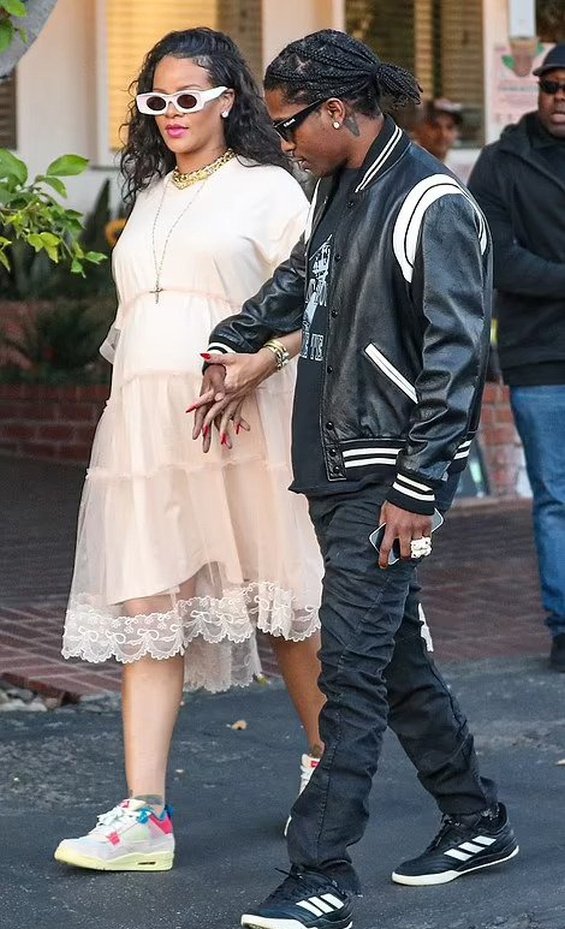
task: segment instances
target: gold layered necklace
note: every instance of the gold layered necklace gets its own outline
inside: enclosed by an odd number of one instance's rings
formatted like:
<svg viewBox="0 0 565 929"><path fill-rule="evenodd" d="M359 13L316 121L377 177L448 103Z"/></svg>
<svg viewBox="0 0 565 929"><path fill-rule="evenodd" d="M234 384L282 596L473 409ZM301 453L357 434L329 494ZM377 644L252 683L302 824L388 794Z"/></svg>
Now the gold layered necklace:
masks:
<svg viewBox="0 0 565 929"><path fill-rule="evenodd" d="M185 173L180 172L176 166L172 173L171 181L176 188L183 189L205 180L227 163L235 157L235 152L231 149L227 149L224 153L211 163L199 169Z"/></svg>
<svg viewBox="0 0 565 929"><path fill-rule="evenodd" d="M229 149L211 163L200 169L183 174L175 168L170 178L171 183L180 190L195 184L202 183L201 187L195 192L191 199L179 213L166 234L160 256L157 253L156 233L167 189L167 182L164 183L161 198L154 219L151 235L151 241L154 267L155 271L155 281L154 288L149 292L155 296L155 303L159 303L160 294L165 289L161 287L161 276L170 239L173 233L184 216L192 206L205 186L205 182L225 164L235 156L234 150Z"/></svg>

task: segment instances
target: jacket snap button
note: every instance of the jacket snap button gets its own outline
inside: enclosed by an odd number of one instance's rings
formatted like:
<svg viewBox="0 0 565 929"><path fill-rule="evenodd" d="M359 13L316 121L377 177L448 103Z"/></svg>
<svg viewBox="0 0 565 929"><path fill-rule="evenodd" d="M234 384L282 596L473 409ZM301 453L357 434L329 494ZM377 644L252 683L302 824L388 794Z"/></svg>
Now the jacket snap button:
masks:
<svg viewBox="0 0 565 929"><path fill-rule="evenodd" d="M336 318L338 315L338 311L336 310L332 310L331 312L331 316L332 318Z"/></svg>
<svg viewBox="0 0 565 929"><path fill-rule="evenodd" d="M330 365L328 365L326 369L327 373L330 374L333 372L333 367Z"/></svg>
<svg viewBox="0 0 565 929"><path fill-rule="evenodd" d="M348 208L352 208L355 204L355 202L352 198L351 200L349 200L347 204Z"/></svg>
<svg viewBox="0 0 565 929"><path fill-rule="evenodd" d="M336 253L334 257L335 262L339 262L341 259L341 254L337 253Z"/></svg>
<svg viewBox="0 0 565 929"><path fill-rule="evenodd" d="M333 429L334 427L334 426L333 422L329 421L327 422L326 423L326 428L329 429Z"/></svg>
<svg viewBox="0 0 565 929"><path fill-rule="evenodd" d="M329 456L335 459L337 452L335 448L330 448L328 452Z"/></svg>
<svg viewBox="0 0 565 929"><path fill-rule="evenodd" d="M337 465L333 465L331 469L331 473L335 475L338 475L340 472L339 466Z"/></svg>

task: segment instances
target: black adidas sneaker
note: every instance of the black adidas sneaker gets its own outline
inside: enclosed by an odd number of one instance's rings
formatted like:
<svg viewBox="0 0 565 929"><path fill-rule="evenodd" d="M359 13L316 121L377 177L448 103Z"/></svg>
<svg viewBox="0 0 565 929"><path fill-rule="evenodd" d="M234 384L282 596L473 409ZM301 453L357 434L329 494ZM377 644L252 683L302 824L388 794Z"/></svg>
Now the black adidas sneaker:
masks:
<svg viewBox="0 0 565 929"><path fill-rule="evenodd" d="M398 884L421 886L447 883L465 874L505 862L518 854L519 847L508 821L506 809L502 803L481 814L454 816L444 815L439 832L427 849L419 856L403 863L392 873L392 880Z"/></svg>
<svg viewBox="0 0 565 929"><path fill-rule="evenodd" d="M241 926L250 929L349 929L353 926L352 917L352 905L350 896L341 890L336 882L319 872L309 871L298 871L294 869L267 899L253 911L242 915Z"/></svg>

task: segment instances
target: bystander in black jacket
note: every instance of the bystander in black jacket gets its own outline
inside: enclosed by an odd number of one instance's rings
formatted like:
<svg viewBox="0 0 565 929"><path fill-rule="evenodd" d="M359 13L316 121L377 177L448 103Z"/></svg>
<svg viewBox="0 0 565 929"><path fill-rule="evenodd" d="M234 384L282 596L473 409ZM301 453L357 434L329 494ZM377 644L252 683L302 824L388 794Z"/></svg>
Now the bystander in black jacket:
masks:
<svg viewBox="0 0 565 929"><path fill-rule="evenodd" d="M483 215L468 192L443 165L408 139L389 117L359 171L359 179L334 234L327 300L327 345L320 403L320 428L326 474L330 483L381 477L392 480L388 500L412 512L432 514L437 490L447 472L464 468L478 422L489 340L492 279L490 241ZM304 310L305 249L302 241L257 295L245 303L241 312L217 325L208 351L256 352L271 336L301 329ZM320 181L313 199L306 239L319 222L332 191L332 178Z"/></svg>
<svg viewBox="0 0 565 929"><path fill-rule="evenodd" d="M565 172L561 171L565 142L547 132L533 111L505 129L499 141L485 147L476 164L469 180L469 187L487 216L493 237L499 358L505 381L514 386L537 383L565 383ZM544 371L541 381L536 373L541 364Z"/></svg>

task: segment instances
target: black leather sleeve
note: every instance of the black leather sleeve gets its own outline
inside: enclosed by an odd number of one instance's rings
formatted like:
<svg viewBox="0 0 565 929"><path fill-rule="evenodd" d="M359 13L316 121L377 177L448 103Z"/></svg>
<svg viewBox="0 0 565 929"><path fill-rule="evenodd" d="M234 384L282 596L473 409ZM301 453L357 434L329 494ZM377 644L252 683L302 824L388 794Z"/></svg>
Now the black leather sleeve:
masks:
<svg viewBox="0 0 565 929"><path fill-rule="evenodd" d="M225 319L215 327L210 338L209 350L253 353L257 351L273 336L295 332L301 328L304 309L305 267L305 244L302 236L287 260L277 267L272 277L261 289L258 293L243 304L241 312Z"/></svg>
<svg viewBox="0 0 565 929"><path fill-rule="evenodd" d="M490 242L484 218L469 199L462 195L446 195L427 208L422 224L415 258L412 285L412 296L416 312L422 312L424 328L421 372L415 384L417 399L409 426L408 439L399 456L396 486L401 490L407 479L422 485L420 506L410 506L408 497L389 499L407 509L431 513L435 501L429 497L429 490L437 486L453 459L460 443L467 437L471 415L481 391L488 353L492 294Z"/></svg>

